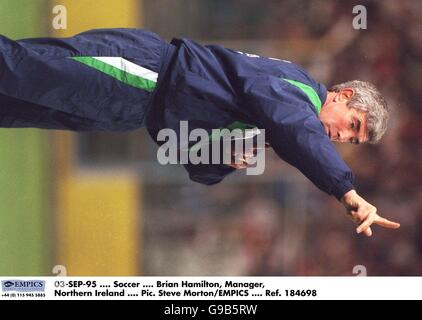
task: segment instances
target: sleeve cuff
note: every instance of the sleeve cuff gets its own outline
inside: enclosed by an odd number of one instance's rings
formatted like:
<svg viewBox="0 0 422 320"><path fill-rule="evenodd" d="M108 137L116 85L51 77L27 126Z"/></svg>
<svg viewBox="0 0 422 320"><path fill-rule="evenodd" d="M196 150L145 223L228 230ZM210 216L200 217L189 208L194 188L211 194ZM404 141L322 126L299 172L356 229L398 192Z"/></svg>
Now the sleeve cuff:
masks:
<svg viewBox="0 0 422 320"><path fill-rule="evenodd" d="M346 193L354 188L353 184L348 180L345 180L336 186L332 193L340 202L340 200L344 195Z"/></svg>
<svg viewBox="0 0 422 320"><path fill-rule="evenodd" d="M212 185L218 183L224 179L227 175L235 171L237 169L224 165L214 165L210 164L206 165L202 164L196 165L188 164L184 166L188 172L191 180L205 185Z"/></svg>

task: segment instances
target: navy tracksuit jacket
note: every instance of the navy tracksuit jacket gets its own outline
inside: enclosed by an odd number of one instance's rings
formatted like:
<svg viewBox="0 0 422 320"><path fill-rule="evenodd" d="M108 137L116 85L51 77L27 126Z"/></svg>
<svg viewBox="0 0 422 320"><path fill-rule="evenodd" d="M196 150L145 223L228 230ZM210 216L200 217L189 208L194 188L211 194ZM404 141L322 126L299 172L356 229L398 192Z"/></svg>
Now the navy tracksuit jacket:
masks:
<svg viewBox="0 0 422 320"><path fill-rule="evenodd" d="M102 29L85 32L70 38L39 38L14 41L0 35L0 127L32 127L81 131L124 131L146 126L154 139L161 128L172 128L178 133L181 120L189 120L189 129L202 128L210 131L214 128L230 127L234 123L250 124L266 130L266 139L281 158L297 168L320 189L339 198L352 188L353 174L335 150L318 117L320 109L326 98L326 88L311 78L303 69L287 61L246 54L214 45L203 46L187 39L175 39L169 44L152 33L137 29ZM186 168L192 180L205 184L215 184L236 169L224 165L187 164Z"/></svg>

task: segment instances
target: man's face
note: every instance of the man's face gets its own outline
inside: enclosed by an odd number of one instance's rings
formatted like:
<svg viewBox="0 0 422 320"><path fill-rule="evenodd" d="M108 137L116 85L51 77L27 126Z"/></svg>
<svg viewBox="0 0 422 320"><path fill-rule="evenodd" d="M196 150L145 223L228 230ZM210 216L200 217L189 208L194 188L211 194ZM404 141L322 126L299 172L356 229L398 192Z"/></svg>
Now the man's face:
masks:
<svg viewBox="0 0 422 320"><path fill-rule="evenodd" d="M329 92L326 102L322 108L320 114L320 119L324 126L326 132L332 141L341 142L348 142L357 144L367 142L367 134L366 117L365 112L347 106L347 103L353 95L354 93L352 89L345 89L337 93Z"/></svg>

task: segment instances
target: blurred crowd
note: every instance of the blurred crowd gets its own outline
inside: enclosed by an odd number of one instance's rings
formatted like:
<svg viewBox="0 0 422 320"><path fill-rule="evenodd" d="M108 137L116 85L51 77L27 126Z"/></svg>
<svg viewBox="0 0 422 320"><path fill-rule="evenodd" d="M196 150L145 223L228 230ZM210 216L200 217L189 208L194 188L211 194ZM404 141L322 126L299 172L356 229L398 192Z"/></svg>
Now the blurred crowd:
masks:
<svg viewBox="0 0 422 320"><path fill-rule="evenodd" d="M267 157L269 172L260 179L249 177L209 188L191 184L146 186L144 265L146 275L353 275L353 266L365 265L368 275L422 275L422 267L422 210L422 19L422 2L418 0L401 0L357 1L367 8L367 30L353 30L353 1L281 1L225 0L209 2L223 21L232 15L237 32L217 21L209 20L206 26L213 37L227 39L227 35L270 39L273 52L288 52L289 58L302 65L318 80L327 86L353 79L372 81L387 98L391 112L389 130L380 145L354 146L337 146L356 175L357 191L377 207L380 214L401 223L401 228L395 231L374 227L374 235L371 239L355 233L353 223L345 216L343 207L333 198L322 193L306 181L288 182L298 175L270 153ZM246 26L245 21L255 14L255 19ZM173 195L163 203L162 194ZM255 25L253 35L249 30Z"/></svg>

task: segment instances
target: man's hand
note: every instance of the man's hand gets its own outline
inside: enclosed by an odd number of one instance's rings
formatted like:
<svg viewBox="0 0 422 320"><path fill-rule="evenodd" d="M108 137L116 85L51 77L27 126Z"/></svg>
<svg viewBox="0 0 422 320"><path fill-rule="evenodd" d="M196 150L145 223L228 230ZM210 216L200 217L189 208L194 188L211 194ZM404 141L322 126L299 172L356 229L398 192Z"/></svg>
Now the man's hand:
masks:
<svg viewBox="0 0 422 320"><path fill-rule="evenodd" d="M255 147L251 147L253 148L242 153L236 153L232 147L232 151L233 149L231 156L231 162L230 166L237 169L244 169L255 166L254 162L252 163L254 157L256 157L258 153L263 151L263 149L259 149ZM265 143L265 149L271 148L270 147L269 143Z"/></svg>
<svg viewBox="0 0 422 320"><path fill-rule="evenodd" d="M377 209L357 194L355 190L349 190L341 199L342 204L346 207L347 213L358 226L355 231L358 233L364 232L365 235L370 236L372 235L372 231L370 226L374 223L386 228L396 229L400 227L399 223L391 221L382 217L377 214Z"/></svg>

